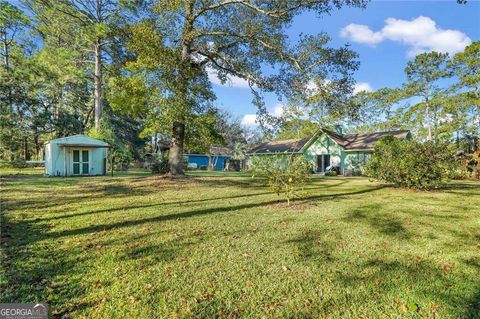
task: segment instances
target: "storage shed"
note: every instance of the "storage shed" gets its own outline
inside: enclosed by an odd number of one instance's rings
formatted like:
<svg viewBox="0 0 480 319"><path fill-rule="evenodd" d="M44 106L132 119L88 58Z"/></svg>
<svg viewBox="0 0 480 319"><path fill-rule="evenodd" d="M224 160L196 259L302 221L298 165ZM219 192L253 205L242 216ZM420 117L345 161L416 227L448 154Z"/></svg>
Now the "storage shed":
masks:
<svg viewBox="0 0 480 319"><path fill-rule="evenodd" d="M188 153L184 154L184 155L189 166L191 167L195 166L195 168L205 169L209 168L213 170L224 170L228 169L228 163L231 157L231 152L228 148L215 146L211 146L209 150L209 154L194 154Z"/></svg>
<svg viewBox="0 0 480 319"><path fill-rule="evenodd" d="M64 137L52 140L45 144L45 174L49 176L81 176L106 175L106 167L107 149L111 147L108 143L82 135L73 135L75 136Z"/></svg>

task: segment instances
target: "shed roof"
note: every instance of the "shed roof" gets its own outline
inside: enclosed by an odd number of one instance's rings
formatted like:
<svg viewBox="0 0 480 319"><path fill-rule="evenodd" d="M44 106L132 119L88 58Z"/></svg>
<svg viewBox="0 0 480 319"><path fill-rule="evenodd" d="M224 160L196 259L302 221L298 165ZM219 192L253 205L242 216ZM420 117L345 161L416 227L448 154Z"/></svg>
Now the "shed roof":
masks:
<svg viewBox="0 0 480 319"><path fill-rule="evenodd" d="M56 144L62 147L89 147L94 148L107 147L111 147L109 144L103 141L96 139L80 134L76 135L54 139L46 143Z"/></svg>
<svg viewBox="0 0 480 319"><path fill-rule="evenodd" d="M300 139L294 139L275 141L271 141L263 143L251 150L250 153L262 154L267 153L291 152L292 153L301 152L303 148L316 138L318 134L322 132L328 135L331 139L345 150L347 151L362 150L373 150L376 142L382 137L392 135L400 139L405 139L410 132L407 130L397 130L368 133L342 135L336 132L321 127L312 137Z"/></svg>

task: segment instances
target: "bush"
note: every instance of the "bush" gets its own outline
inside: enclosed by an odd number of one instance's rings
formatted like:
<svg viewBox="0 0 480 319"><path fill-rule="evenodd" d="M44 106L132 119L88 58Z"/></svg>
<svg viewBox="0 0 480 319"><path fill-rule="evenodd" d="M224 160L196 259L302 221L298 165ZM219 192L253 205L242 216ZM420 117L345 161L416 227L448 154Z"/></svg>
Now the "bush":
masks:
<svg viewBox="0 0 480 319"><path fill-rule="evenodd" d="M393 184L396 186L417 189L423 189L427 190L437 188L446 182L453 175L456 170L456 163L454 159L454 153L447 144L439 143L435 143L429 142L423 143L412 141L403 141L391 136L387 136L378 141L376 145L371 159L365 167L365 171L366 175L381 181Z"/></svg>
<svg viewBox="0 0 480 319"><path fill-rule="evenodd" d="M19 169L26 168L28 167L28 163L23 159L20 159L18 158L11 162L11 167Z"/></svg>
<svg viewBox="0 0 480 319"><path fill-rule="evenodd" d="M265 177L268 185L273 192L280 196L282 196L287 200L287 204L290 205L290 201L295 197L300 197L300 194L312 170L312 165L301 156L296 156L292 154L274 154L276 155L259 156L253 160L252 165L253 177L259 176L261 177Z"/></svg>
<svg viewBox="0 0 480 319"><path fill-rule="evenodd" d="M324 175L327 176L337 176L337 172L334 170L329 170L331 171L326 171Z"/></svg>
<svg viewBox="0 0 480 319"><path fill-rule="evenodd" d="M169 171L168 158L167 156L161 156L150 166L152 167L150 167L153 174L165 174Z"/></svg>

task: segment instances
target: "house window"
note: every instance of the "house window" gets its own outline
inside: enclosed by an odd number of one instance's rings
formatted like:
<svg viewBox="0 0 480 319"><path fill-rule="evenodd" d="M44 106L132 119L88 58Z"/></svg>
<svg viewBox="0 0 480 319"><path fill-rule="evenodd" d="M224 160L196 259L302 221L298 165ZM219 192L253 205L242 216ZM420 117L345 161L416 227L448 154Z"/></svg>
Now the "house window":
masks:
<svg viewBox="0 0 480 319"><path fill-rule="evenodd" d="M325 172L328 166L329 168L330 164L330 154L324 154L320 155L317 155L317 172Z"/></svg>

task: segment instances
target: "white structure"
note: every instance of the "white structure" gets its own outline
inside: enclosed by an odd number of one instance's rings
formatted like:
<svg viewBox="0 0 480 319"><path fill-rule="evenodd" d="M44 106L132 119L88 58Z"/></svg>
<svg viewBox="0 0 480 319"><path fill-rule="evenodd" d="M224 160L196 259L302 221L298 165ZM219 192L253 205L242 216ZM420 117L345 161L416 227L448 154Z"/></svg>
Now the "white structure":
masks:
<svg viewBox="0 0 480 319"><path fill-rule="evenodd" d="M50 141L45 144L45 174L49 176L73 176L96 175L106 175L106 169L107 148L111 147L108 143L82 135L76 135L55 139Z"/></svg>

